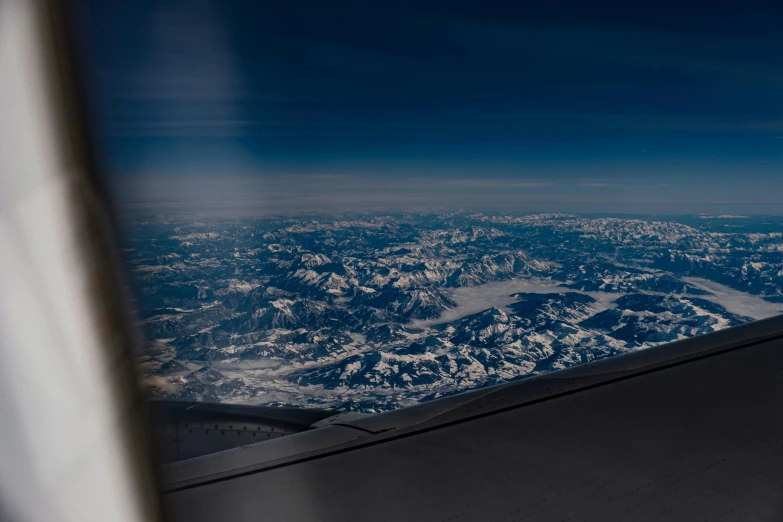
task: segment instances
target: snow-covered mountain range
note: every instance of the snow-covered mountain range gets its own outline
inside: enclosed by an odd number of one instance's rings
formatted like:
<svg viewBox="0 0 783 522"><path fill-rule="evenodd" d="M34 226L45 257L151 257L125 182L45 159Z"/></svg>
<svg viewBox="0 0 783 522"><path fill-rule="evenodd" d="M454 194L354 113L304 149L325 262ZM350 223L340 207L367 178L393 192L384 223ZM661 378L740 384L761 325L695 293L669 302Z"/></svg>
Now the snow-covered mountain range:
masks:
<svg viewBox="0 0 783 522"><path fill-rule="evenodd" d="M510 215L443 213L335 218L270 219L197 217L130 219L125 223L126 253L148 347L140 359L151 395L186 399L341 408L362 411L381 411L452 393L560 369L580 363L736 325L783 312L783 218L577 216L560 214Z"/></svg>

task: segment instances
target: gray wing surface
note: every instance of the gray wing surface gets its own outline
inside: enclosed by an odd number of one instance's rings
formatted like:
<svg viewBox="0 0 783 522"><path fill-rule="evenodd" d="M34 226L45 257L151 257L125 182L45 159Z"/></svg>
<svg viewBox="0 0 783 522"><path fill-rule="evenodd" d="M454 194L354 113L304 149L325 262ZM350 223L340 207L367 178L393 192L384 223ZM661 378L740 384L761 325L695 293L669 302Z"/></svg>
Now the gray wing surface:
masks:
<svg viewBox="0 0 783 522"><path fill-rule="evenodd" d="M165 470L165 498L180 520L320 520L445 520L637 521L658 520L783 520L783 318L776 318L523 381L451 397L385 414L329 423L327 427L166 465Z"/></svg>

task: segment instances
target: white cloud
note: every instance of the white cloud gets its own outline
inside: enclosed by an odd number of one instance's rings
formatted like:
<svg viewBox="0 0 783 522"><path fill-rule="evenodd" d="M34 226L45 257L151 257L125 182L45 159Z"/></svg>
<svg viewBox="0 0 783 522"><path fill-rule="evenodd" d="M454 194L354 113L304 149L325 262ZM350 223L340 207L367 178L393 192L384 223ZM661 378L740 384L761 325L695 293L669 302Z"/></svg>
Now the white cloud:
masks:
<svg viewBox="0 0 783 522"><path fill-rule="evenodd" d="M581 182L577 185L581 187L592 188L597 188L616 187L620 185L616 183L604 182Z"/></svg>

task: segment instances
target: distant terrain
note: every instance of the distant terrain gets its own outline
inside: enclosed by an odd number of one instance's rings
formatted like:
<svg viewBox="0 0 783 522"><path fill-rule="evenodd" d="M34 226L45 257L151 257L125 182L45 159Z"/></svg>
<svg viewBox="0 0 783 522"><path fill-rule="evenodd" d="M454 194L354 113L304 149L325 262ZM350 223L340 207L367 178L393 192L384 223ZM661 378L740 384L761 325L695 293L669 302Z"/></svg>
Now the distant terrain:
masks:
<svg viewBox="0 0 783 522"><path fill-rule="evenodd" d="M448 394L543 373L772 316L783 311L783 218L728 216L657 217L449 213L322 218L238 219L193 216L173 218L132 218L124 223L126 254L147 344L140 360L150 395L161 397L242 403L322 407L371 412L383 411Z"/></svg>

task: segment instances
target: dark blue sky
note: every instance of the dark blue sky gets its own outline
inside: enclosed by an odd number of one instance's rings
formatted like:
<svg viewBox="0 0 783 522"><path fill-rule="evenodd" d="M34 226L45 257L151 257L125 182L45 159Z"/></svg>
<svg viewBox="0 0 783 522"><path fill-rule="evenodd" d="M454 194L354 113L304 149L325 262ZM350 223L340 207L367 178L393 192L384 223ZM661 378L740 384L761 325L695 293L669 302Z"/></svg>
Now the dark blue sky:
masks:
<svg viewBox="0 0 783 522"><path fill-rule="evenodd" d="M467 206L520 210L783 213L783 83L783 4L776 2L519 2L512 4L485 2L314 2L168 1L106 2L95 0L85 5L82 28L88 50L89 79L105 156L119 191L127 198L248 198L265 205L285 200L293 206Z"/></svg>

